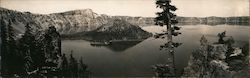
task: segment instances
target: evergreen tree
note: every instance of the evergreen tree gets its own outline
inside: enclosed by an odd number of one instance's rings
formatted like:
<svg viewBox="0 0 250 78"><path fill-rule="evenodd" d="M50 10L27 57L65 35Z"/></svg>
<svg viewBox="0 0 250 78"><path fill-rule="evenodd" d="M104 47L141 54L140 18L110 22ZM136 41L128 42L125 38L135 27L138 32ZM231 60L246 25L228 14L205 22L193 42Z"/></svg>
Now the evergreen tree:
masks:
<svg viewBox="0 0 250 78"><path fill-rule="evenodd" d="M2 42L1 47L1 65L2 63L1 67L2 71L1 71L3 76L7 74L8 70L8 59L7 61L8 58L7 53L8 55L7 46L7 42L8 44L7 39L7 27L5 22L3 18L2 16L1 20L0 24L1 22L0 26L1 24L1 44Z"/></svg>
<svg viewBox="0 0 250 78"><path fill-rule="evenodd" d="M34 66L40 69L45 63L45 59L46 61L43 47L42 41L40 40L35 40L34 44L35 43L34 50L35 51L31 53L32 58L34 62Z"/></svg>
<svg viewBox="0 0 250 78"><path fill-rule="evenodd" d="M88 68L87 67L83 62L82 56L80 60L79 59L80 66L82 71L84 71Z"/></svg>
<svg viewBox="0 0 250 78"><path fill-rule="evenodd" d="M79 61L79 72L78 70L79 74L79 77L84 77L84 78L88 76L87 67L87 65L83 63L83 60L81 56L81 59Z"/></svg>
<svg viewBox="0 0 250 78"><path fill-rule="evenodd" d="M7 59L9 65L7 65L11 68L9 68L10 70L10 74L17 74L18 68L16 65L17 65L19 61L17 60L19 60L18 57L19 57L16 49L17 49L15 38L15 35L14 30L12 26L12 22L13 21L9 20L9 24L7 26L7 34L8 32L7 37L7 57L8 61Z"/></svg>
<svg viewBox="0 0 250 78"><path fill-rule="evenodd" d="M73 52L72 50L70 55L69 62L69 66L71 78L72 77L74 78L78 76L78 64L76 60L73 56Z"/></svg>
<svg viewBox="0 0 250 78"><path fill-rule="evenodd" d="M63 54L62 57L62 75L66 76L64 77L69 77L68 72L69 74L68 70L69 72L69 67L67 58L65 54Z"/></svg>
<svg viewBox="0 0 250 78"><path fill-rule="evenodd" d="M30 44L30 48L32 52L30 54L33 61L34 67L39 68L39 69L44 65L45 61L44 47L43 42L45 41L43 41L44 39L39 36L41 36L40 33L42 32L38 32L36 31L35 33L31 27L31 23L33 25L37 25L32 22L30 23L28 23L25 27L26 29L25 34L27 38L29 38L30 41L31 39L29 46Z"/></svg>
<svg viewBox="0 0 250 78"><path fill-rule="evenodd" d="M4 21L2 16L0 23L1 27L1 41L2 45L1 48L1 55L5 55L3 54L6 53L6 49L7 39L7 29L5 21Z"/></svg>
<svg viewBox="0 0 250 78"><path fill-rule="evenodd" d="M15 65L19 65L20 64L20 60L21 54L17 51L17 47L15 39L15 34L14 30L12 26L12 21L10 20L9 19L8 24L7 26L5 22L2 17L1 22L1 26L2 46L1 48L2 52L1 51L2 61L3 75L10 76L15 75L13 74L18 74L20 70L20 67Z"/></svg>
<svg viewBox="0 0 250 78"><path fill-rule="evenodd" d="M157 74L158 74L158 77L163 77L172 76L176 76L175 71L174 64L175 66L174 57L174 48L175 48L181 45L181 43L179 43L173 42L172 37L172 36L176 36L182 33L176 31L181 29L177 26L175 25L179 22L176 20L176 16L173 12L177 10L177 8L169 3L171 3L171 0L156 0L156 7L161 9L164 11L160 12L156 12L157 16L155 19L155 24L161 26L166 26L167 30L162 33L155 35L156 38L165 38L166 35L167 39L167 43L164 43L166 44L160 46L160 49L165 49L172 54L173 54L172 57L169 58L172 59L172 64L168 64L164 65L165 64L158 66L156 65L154 66ZM168 69L169 70L166 70L164 69ZM168 71L169 72L164 72L166 71ZM163 72L163 68L164 70Z"/></svg>
<svg viewBox="0 0 250 78"><path fill-rule="evenodd" d="M26 29L24 34L20 40L19 39L20 45L19 44L20 48L21 53L22 51L23 57L23 64L24 62L23 67L24 73L28 74L28 72L30 72L36 69L36 68L34 64L34 60L33 62L32 55L34 54L32 54L35 50L35 42L34 44L35 40L35 36L32 34L32 30L29 24L28 23L25 27Z"/></svg>
<svg viewBox="0 0 250 78"><path fill-rule="evenodd" d="M167 38L167 40L168 42L160 47L162 48L166 48L171 52L173 52L173 48L176 47L177 47L182 43L177 43L173 42L172 37L172 36L176 36L182 33L178 32L176 32L176 30L180 30L180 27L178 27L175 25L179 22L176 20L176 16L173 12L177 10L177 8L169 3L171 3L171 0L156 0L156 4L157 8L159 8L163 10L162 12L157 12L157 17L155 19L156 25L165 26L166 26L167 30L167 31L164 32L166 33L161 33L156 35L155 37L157 38L162 37L163 39L166 34Z"/></svg>
<svg viewBox="0 0 250 78"><path fill-rule="evenodd" d="M46 59L58 60L58 56L61 56L61 38L59 33L57 32L55 27L54 26L50 26L52 27L49 27L49 29L45 31L45 36L44 34L45 39L44 40L45 51L45 55Z"/></svg>

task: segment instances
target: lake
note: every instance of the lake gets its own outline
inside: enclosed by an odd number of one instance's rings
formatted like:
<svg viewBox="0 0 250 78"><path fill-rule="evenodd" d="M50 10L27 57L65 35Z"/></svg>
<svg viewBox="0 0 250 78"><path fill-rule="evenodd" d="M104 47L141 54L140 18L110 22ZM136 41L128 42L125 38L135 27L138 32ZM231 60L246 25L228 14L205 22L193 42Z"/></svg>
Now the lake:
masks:
<svg viewBox="0 0 250 78"><path fill-rule="evenodd" d="M152 37L142 41L140 41L117 43L121 45L109 46L93 46L89 41L81 40L62 40L62 52L69 55L71 50L73 50L73 55L78 59L82 57L85 64L87 64L89 69L92 73L92 76L97 77L150 77L154 76L154 72L151 65L160 64L164 64L169 56L169 54L164 50L159 50L160 46L166 42L166 39L156 39ZM202 35L206 37L210 43L215 43L218 39L217 34L226 31L226 36L232 36L236 42L235 45L237 46L241 46L244 44L248 43L250 30L250 26L228 25L218 25L214 26L204 25L186 25L182 27L180 31L182 34L178 36L173 39L174 41L184 43L175 50L174 56L175 66L179 72L180 71L187 66L188 61L192 51L196 50L199 47L200 43L199 41ZM145 30L153 33L157 32L162 32L162 30L166 29L165 27L153 26L147 26L142 28Z"/></svg>

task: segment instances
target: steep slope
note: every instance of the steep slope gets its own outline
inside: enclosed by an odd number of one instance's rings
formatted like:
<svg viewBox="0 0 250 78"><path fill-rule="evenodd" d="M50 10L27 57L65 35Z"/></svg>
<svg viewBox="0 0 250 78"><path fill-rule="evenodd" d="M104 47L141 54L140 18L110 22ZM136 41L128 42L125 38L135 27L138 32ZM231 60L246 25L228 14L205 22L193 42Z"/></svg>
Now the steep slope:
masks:
<svg viewBox="0 0 250 78"><path fill-rule="evenodd" d="M121 19L129 22L132 24L142 26L147 25L151 22L152 25L153 23L153 18L136 17L122 16L110 16L103 14L98 14L94 12L90 9L76 10L59 13L55 13L46 15L40 14L33 14L29 12L21 12L10 10L4 8L0 8L0 18L3 18L3 20L8 21L10 18L14 24L15 29L20 33L23 33L24 31L24 25L26 25L28 23L33 22L36 29L45 29L49 27L50 26L55 26L61 34L73 34L79 32L90 31L94 30L102 25L107 23L109 20L116 19Z"/></svg>
<svg viewBox="0 0 250 78"><path fill-rule="evenodd" d="M150 37L152 34L145 31L140 28L139 26L133 25L123 20L117 19L113 19L115 20L111 20L107 23L98 28L97 29L90 32L84 33L78 33L78 35L86 36L91 38L91 40L99 41L102 40L135 40L144 39Z"/></svg>
<svg viewBox="0 0 250 78"><path fill-rule="evenodd" d="M32 18L37 16L27 12L21 12L10 10L4 8L0 8L0 20L3 20L8 24L10 20L12 23L12 25L16 33L24 33L25 27L24 27L28 21L29 22L30 22L34 19ZM33 21L35 22L32 24L32 28L33 27L37 29L41 29L41 27L43 26L37 25L41 23L37 22Z"/></svg>

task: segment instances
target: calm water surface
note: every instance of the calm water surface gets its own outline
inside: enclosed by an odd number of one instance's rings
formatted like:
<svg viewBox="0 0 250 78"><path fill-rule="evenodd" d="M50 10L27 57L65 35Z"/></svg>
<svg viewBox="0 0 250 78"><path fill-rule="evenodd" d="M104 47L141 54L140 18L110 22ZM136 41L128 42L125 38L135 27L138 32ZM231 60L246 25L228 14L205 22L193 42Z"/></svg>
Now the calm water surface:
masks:
<svg viewBox="0 0 250 78"><path fill-rule="evenodd" d="M166 58L170 56L165 50L159 50L160 45L162 45L167 40L161 39L149 38L143 41L134 42L128 45L128 44L124 45L124 43L117 47L113 46L106 46L98 47L90 45L90 42L83 40L62 40L62 52L70 55L70 51L73 50L74 56L78 59L82 57L84 62L89 66L89 70L92 72L92 76L97 77L150 77L154 75L154 73L151 66L155 64L166 63ZM245 26L231 25L219 25L215 26L201 25L187 25L181 27L183 28L179 31L183 33L180 36L174 37L174 41L184 43L180 47L176 48L175 57L174 62L175 60L175 66L178 71L182 70L187 64L191 52L198 48L200 44L199 41L202 35L204 35L212 43L217 41L217 33L225 31L227 36L233 36L236 42L235 45L240 46L243 44L247 43L249 39L250 27ZM157 26L148 26L142 28L145 30L153 33L157 32L161 32L166 28Z"/></svg>

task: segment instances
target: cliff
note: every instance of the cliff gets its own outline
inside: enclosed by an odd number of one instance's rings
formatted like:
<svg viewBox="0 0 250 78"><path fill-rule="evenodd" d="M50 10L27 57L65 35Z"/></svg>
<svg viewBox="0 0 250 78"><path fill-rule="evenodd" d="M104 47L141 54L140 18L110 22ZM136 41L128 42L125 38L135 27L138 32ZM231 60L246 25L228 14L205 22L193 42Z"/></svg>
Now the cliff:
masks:
<svg viewBox="0 0 250 78"><path fill-rule="evenodd" d="M14 23L14 27L17 33L24 33L24 25L27 23L32 22L36 24L37 24L35 28L38 29L45 29L49 27L50 26L55 26L61 34L73 34L79 32L90 31L94 30L103 25L107 23L108 23L109 20L119 19L124 20L134 25L144 26L146 25L153 24L153 19L151 18L139 17L119 16L110 16L103 14L98 14L94 12L90 9L76 10L59 13L55 13L46 15L40 14L33 14L29 12L21 12L10 10L4 8L0 8L0 18L3 18L3 20L7 20L11 19Z"/></svg>
<svg viewBox="0 0 250 78"><path fill-rule="evenodd" d="M60 13L46 14L35 14L28 12L21 12L7 9L3 8L0 7L0 18L1 18L6 21L10 19L13 21L14 29L19 33L24 33L24 25L32 21L35 25L36 24L34 28L38 30L42 30L47 28L51 26L55 26L58 30L60 34L72 34L80 32L90 31L94 30L103 25L107 23L111 20L118 19L123 20L132 24L132 25L143 26L147 26L154 25L154 18L152 17L141 17L121 16L111 16L103 14L98 14L92 11L91 9L75 10ZM250 25L250 19L249 15L244 17L202 17L204 18L198 17L177 17L177 21L178 20L180 25L192 24L207 24L211 25L226 24L235 24L246 25Z"/></svg>

